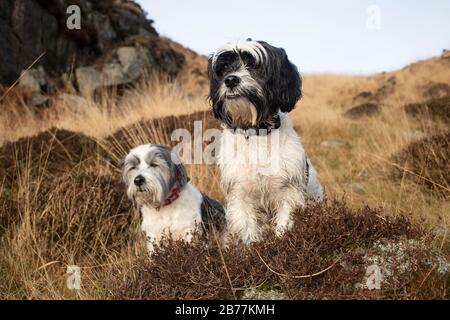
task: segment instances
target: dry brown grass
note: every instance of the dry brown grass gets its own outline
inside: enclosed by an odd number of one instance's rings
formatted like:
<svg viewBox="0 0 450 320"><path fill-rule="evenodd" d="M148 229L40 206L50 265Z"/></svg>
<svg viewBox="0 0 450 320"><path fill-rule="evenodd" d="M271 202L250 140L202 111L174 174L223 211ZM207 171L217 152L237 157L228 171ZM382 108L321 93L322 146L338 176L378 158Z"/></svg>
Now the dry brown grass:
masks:
<svg viewBox="0 0 450 320"><path fill-rule="evenodd" d="M26 101L20 89L14 87L0 103L2 110L0 118L0 125L3 129L0 133L0 144L9 141L14 141L22 137L32 136L37 133L53 127L66 129L75 132L80 132L92 137L101 138L121 128L143 119L157 118L172 115L181 115L208 109L208 102L205 94L193 96L188 91L181 88L179 82L168 83L163 77L154 76L139 84L132 90L127 91L120 97L110 92L101 92L97 98L84 98L78 105L69 105L65 100L58 100L55 96L50 103L51 108L33 109L26 105Z"/></svg>
<svg viewBox="0 0 450 320"><path fill-rule="evenodd" d="M73 293L64 289L66 265L80 264L92 267L101 261L106 262L124 248L135 245L138 233L132 231L134 213L117 178L107 165L99 165L100 154L95 146L95 141L86 137L64 131L53 130L30 139L24 138L16 143L5 145L2 149L2 165L8 165L1 187L0 209L0 241L1 245L0 274L8 276L3 277L2 298L35 299L73 297ZM80 145L73 141L84 142L83 147L92 145L89 154L78 153Z"/></svg>
<svg viewBox="0 0 450 320"><path fill-rule="evenodd" d="M146 142L173 144L169 137L174 128L182 127L192 130L194 120L202 120L204 129L218 126L208 109L206 97L188 95L180 86L153 79L117 99L103 97L98 101L90 100L76 108L54 101L52 107L39 111L28 109L20 93L13 90L0 103L1 110L0 157L0 274L3 279L0 294L2 298L110 298L112 293L122 297L151 297L138 295L139 285L129 279L123 285L131 291L112 290L104 280L113 274L128 275L135 269L137 280L149 266L133 269L137 261L146 254L137 230L139 220L126 202L119 183L120 177L116 162L130 147ZM323 75L319 76L305 76L305 97L290 115L330 197L344 197L347 205L313 209L324 214L324 220L315 220L311 217L299 223L302 233L323 235L334 211L341 208L338 221L345 230L354 230L356 238L346 238L356 243L366 235L363 226L370 222L381 232L387 232L382 219L405 215L422 224L425 230L419 237L430 237L429 230L436 229L446 230L450 224L448 190L440 188L439 192L422 187L424 178L434 180L435 175L425 175L420 167L405 167L405 163L393 156L424 137L448 132L448 125L432 116L410 117L404 110L403 105L425 100L426 82L450 83L447 61L436 58L394 73L363 77ZM321 277L295 284L271 273L263 263L251 267L258 257L252 254L238 256L231 251L239 263L250 266L243 269L246 276L265 278L277 289L289 289L288 296L294 298L307 297L308 289L320 298L370 297L350 289L351 281L344 283L346 274L342 268L334 275L326 273ZM424 298L442 297L443 283L425 275L429 271L419 262L418 272L388 288L402 288L404 295L387 290L373 297ZM215 166L189 165L188 172L196 186L210 195L223 200L218 184L218 174ZM297 274L313 272L326 266L331 256L318 262L318 269L299 263L307 258L319 259L308 251L299 260L287 260L288 264L270 264L273 270ZM381 108L380 115L353 120L343 116L343 112L356 105L375 101ZM66 290L66 267L71 264L82 266L82 289L77 292ZM210 287L198 293L199 297L228 296L234 292L223 280L221 273L215 269L221 289ZM262 245L261 250L280 250L272 254L283 258L283 250L294 250L287 237L283 240L273 239ZM373 210L367 208L366 218L353 218L355 209L367 205L381 210L376 212L383 218L373 218ZM444 155L437 174L448 179L448 157ZM449 247L445 239L433 248L446 255ZM417 289L417 281L423 281L426 288L435 283L435 291ZM232 286L255 285L251 279L246 283L243 276ZM212 253L208 266L223 267ZM366 247L381 237L372 235L367 236ZM402 179L392 179L393 169L402 171ZM395 235L408 237L408 231L400 227ZM194 245L191 253L198 255L206 250ZM407 169L417 174L419 179L407 179ZM345 248L339 240L330 252ZM261 252L263 260L271 262L270 257ZM57 128L36 136L51 127ZM343 286L336 288L337 280ZM168 292L174 290L169 283Z"/></svg>
<svg viewBox="0 0 450 320"><path fill-rule="evenodd" d="M413 182L407 179L400 180L392 179L391 173L394 168L405 171L404 163L398 163L392 160L392 156L415 141L432 134L446 132L447 128L444 123L434 121L429 117L424 117L417 119L407 116L401 107L383 108L381 114L376 116L357 120L353 120L343 117L339 108L327 105L313 106L303 106L293 112L292 117L297 125L303 142L319 173L319 177L325 186L328 193L341 197L345 195L346 199L350 205L358 206L364 203L375 207L380 206L388 211L397 214L414 212L413 217L423 217L431 225L438 223L450 224L450 204L438 198L435 194L425 191L417 180ZM337 145L331 147L323 142L330 141L339 141ZM448 167L448 158L443 164ZM420 175L420 169L416 174ZM440 174L445 175L445 171Z"/></svg>

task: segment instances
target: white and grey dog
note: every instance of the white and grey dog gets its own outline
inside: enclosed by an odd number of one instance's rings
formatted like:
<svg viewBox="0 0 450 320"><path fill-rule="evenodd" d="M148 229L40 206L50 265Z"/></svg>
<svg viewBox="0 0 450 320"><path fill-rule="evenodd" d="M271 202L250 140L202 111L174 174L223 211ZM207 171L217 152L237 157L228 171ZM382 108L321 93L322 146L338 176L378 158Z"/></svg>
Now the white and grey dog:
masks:
<svg viewBox="0 0 450 320"><path fill-rule="evenodd" d="M293 109L302 95L301 87L302 81L297 69L289 60L283 49L274 47L265 42L248 39L235 41L225 45L212 55L209 60L208 71L210 82L210 99L215 117L223 123L224 130L221 135L218 162L221 173L221 185L227 200L226 218L229 233L237 235L246 243L260 239L264 230L272 226L279 235L292 225L294 210L304 206L310 201L323 201L323 189L317 178L317 174L305 152L302 144L287 114Z"/></svg>
<svg viewBox="0 0 450 320"><path fill-rule="evenodd" d="M185 168L177 154L169 147L153 144L145 144L132 149L122 162L122 170L123 178L127 188L127 195L138 207L142 215L142 223L141 228L147 237L147 243L149 254L153 251L154 243L160 241L163 236L170 236L174 239L181 239L190 241L194 232L201 226L203 232L221 231L225 224L224 210L221 204L198 191L189 181Z"/></svg>

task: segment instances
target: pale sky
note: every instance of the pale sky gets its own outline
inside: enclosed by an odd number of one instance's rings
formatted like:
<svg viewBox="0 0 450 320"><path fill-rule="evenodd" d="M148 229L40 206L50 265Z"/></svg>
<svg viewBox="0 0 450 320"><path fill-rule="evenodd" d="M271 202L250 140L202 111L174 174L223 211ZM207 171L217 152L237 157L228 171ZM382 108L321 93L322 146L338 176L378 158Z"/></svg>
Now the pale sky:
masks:
<svg viewBox="0 0 450 320"><path fill-rule="evenodd" d="M305 73L336 72L364 74L398 69L414 61L438 55L445 49L450 49L450 0L413 1L409 0L382 0L378 1L356 0L289 0L246 0L242 1L232 0L213 1L199 0L137 0L148 14L148 18L155 20L154 26L160 34L168 37L204 55L209 55L227 41L239 38L250 38L266 41L276 46L283 47L292 61Z"/></svg>

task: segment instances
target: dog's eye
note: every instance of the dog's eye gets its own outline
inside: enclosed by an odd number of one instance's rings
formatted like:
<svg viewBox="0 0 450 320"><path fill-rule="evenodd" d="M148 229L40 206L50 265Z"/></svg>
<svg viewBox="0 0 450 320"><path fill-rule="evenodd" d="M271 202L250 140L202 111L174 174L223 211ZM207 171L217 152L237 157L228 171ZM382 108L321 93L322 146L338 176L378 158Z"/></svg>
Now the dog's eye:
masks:
<svg viewBox="0 0 450 320"><path fill-rule="evenodd" d="M216 69L216 73L220 76L221 76L226 72L229 67L230 66L226 63L222 63L218 65Z"/></svg>
<svg viewBox="0 0 450 320"><path fill-rule="evenodd" d="M217 59L215 70L218 76L220 77L224 75L230 67L238 58L238 53L233 51L228 51L219 55Z"/></svg>
<svg viewBox="0 0 450 320"><path fill-rule="evenodd" d="M255 68L257 66L256 64L256 60L253 55L248 52L243 52L241 55L241 57L246 66L251 68Z"/></svg>
<svg viewBox="0 0 450 320"><path fill-rule="evenodd" d="M157 167L159 166L155 163L151 163L150 166L151 167Z"/></svg>

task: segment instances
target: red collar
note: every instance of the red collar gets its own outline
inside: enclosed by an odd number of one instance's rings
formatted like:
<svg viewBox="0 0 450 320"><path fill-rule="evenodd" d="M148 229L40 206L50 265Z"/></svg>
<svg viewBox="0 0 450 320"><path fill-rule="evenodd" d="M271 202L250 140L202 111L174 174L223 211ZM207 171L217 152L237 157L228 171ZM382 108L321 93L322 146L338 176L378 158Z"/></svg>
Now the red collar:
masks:
<svg viewBox="0 0 450 320"><path fill-rule="evenodd" d="M180 195L180 189L177 184L176 186L174 186L168 196L164 201L162 205L156 208L158 210L162 207L168 206L178 199Z"/></svg>

